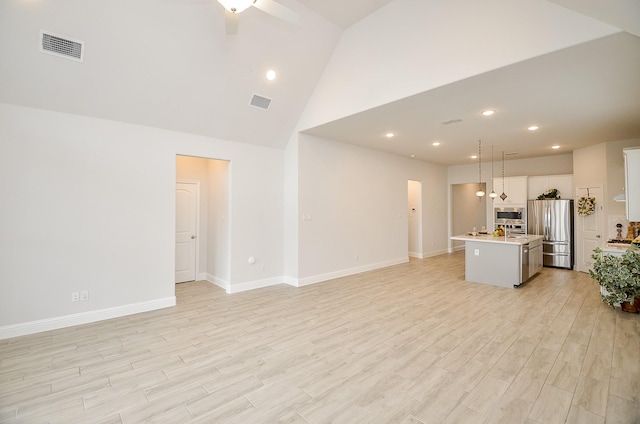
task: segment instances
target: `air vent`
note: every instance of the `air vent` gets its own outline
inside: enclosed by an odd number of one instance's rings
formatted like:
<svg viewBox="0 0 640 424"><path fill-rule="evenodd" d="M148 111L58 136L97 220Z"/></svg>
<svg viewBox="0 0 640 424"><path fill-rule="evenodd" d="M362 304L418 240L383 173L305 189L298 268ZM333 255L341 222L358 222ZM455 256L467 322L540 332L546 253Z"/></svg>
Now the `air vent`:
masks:
<svg viewBox="0 0 640 424"><path fill-rule="evenodd" d="M442 124L446 125L451 124L462 122L462 119L458 118L453 118L455 119L450 119L442 122Z"/></svg>
<svg viewBox="0 0 640 424"><path fill-rule="evenodd" d="M41 52L76 61L83 62L84 42L71 39L67 37L58 35L45 31L41 31L40 48Z"/></svg>
<svg viewBox="0 0 640 424"><path fill-rule="evenodd" d="M254 94L251 99L249 105L255 107L260 108L266 110L268 110L270 106L271 101L272 100L267 98Z"/></svg>

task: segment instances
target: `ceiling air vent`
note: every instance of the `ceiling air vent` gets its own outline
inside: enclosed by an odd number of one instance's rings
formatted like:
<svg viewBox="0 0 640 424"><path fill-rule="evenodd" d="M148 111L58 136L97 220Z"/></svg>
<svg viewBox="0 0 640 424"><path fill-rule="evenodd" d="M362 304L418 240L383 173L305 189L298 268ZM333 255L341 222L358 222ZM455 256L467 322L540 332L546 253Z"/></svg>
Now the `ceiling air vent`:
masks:
<svg viewBox="0 0 640 424"><path fill-rule="evenodd" d="M249 105L254 107L261 108L261 109L268 110L270 106L271 101L272 100L267 98L254 94L251 99Z"/></svg>
<svg viewBox="0 0 640 424"><path fill-rule="evenodd" d="M41 31L40 44L40 50L41 52L69 59L76 61L83 62L84 42L71 39L67 37L58 35L45 31Z"/></svg>

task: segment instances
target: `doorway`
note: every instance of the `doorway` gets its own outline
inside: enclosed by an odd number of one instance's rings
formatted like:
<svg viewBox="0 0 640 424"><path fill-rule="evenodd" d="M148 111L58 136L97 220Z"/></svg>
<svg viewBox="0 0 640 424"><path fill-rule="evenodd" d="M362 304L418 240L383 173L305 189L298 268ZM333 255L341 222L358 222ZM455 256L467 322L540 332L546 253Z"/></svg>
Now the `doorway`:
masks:
<svg viewBox="0 0 640 424"><path fill-rule="evenodd" d="M478 183L466 183L462 184L452 184L451 189L451 235L460 235L472 231L474 227L478 230L487 225L487 213L486 196L479 199L476 195L478 188ZM452 241L452 250L464 250L465 241ZM480 186L486 193L486 184L481 182Z"/></svg>
<svg viewBox="0 0 640 424"><path fill-rule="evenodd" d="M418 181L408 180L408 256L422 259L424 257L422 245L422 183Z"/></svg>
<svg viewBox="0 0 640 424"><path fill-rule="evenodd" d="M229 194L229 177L230 163L224 160L178 155L176 155L176 173L175 282L205 280L225 288L229 280L229 230L228 226Z"/></svg>

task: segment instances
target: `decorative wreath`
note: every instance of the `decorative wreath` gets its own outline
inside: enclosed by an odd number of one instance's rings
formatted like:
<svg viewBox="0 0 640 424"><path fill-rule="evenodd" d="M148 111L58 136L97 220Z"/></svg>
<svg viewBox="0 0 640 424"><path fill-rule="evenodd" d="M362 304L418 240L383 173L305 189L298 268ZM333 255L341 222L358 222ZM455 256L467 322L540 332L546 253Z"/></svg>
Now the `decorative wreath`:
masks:
<svg viewBox="0 0 640 424"><path fill-rule="evenodd" d="M579 197L577 204L578 214L581 216L587 216L593 214L595 211L595 197Z"/></svg>

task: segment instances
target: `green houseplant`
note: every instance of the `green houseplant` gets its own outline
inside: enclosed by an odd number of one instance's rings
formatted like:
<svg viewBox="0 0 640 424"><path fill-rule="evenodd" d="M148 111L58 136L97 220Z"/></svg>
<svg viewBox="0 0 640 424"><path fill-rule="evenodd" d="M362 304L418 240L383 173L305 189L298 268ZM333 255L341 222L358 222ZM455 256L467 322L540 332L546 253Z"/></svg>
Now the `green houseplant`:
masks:
<svg viewBox="0 0 640 424"><path fill-rule="evenodd" d="M620 303L622 310L636 313L640 312L640 254L631 250L627 250L622 256L603 254L601 248L595 248L591 257L595 260L593 266L589 272L592 278L595 279L604 290L601 296L603 301L613 307Z"/></svg>

